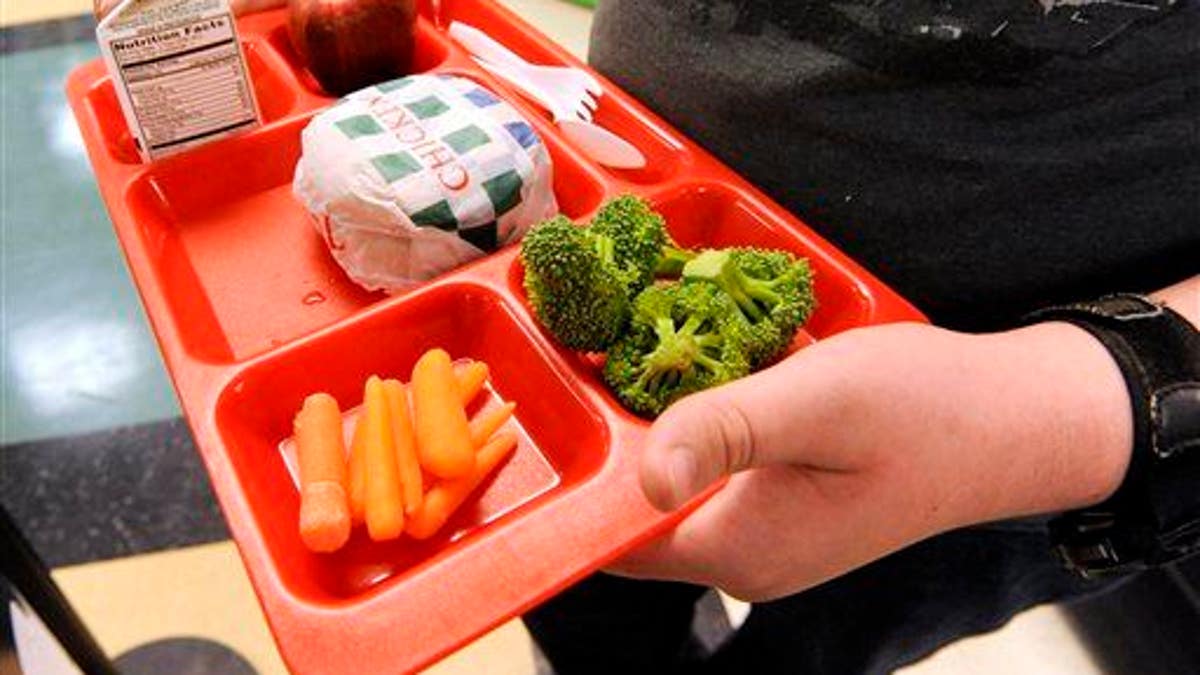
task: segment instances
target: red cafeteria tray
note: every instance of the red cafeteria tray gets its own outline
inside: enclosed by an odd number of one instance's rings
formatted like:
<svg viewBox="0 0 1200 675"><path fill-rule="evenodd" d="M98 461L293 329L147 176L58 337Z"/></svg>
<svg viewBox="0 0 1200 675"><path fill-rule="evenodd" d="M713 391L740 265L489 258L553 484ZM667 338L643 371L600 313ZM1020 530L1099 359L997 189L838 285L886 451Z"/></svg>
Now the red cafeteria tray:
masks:
<svg viewBox="0 0 1200 675"><path fill-rule="evenodd" d="M299 134L314 113L331 103L299 65L288 41L283 10L247 16L238 24L266 122L260 129L151 164L140 164L106 70L98 60L73 71L66 88L116 231L215 491L285 661L293 671L316 673L398 672L419 669L548 597L669 526L681 516L660 514L644 500L637 483L638 450L648 424L626 412L606 390L594 362L557 346L539 327L525 305L517 247L507 248L395 298L361 291L335 265L303 209L291 196L291 177L300 152ZM516 454L474 506L459 514L443 534L426 542L371 543L360 530L343 551L324 555L307 552L297 535L298 497L277 448L307 393L328 390L345 409L360 403L362 382L371 373L406 378L420 352L434 346L492 365L492 386L502 398L519 402L517 418L526 432ZM485 72L430 22L426 10L418 24L416 69L470 76L501 94L532 120L554 160L554 188L563 213L584 220L606 199L626 191L643 195L665 215L671 235L685 246L760 245L787 249L811 259L820 307L805 329L814 340L860 325L923 319L917 310L801 223L605 79L597 121L638 145L650 162L642 171L610 171L591 162L560 135L546 117ZM462 20L483 29L532 62L586 67L506 9L488 0L443 1L445 21Z"/></svg>

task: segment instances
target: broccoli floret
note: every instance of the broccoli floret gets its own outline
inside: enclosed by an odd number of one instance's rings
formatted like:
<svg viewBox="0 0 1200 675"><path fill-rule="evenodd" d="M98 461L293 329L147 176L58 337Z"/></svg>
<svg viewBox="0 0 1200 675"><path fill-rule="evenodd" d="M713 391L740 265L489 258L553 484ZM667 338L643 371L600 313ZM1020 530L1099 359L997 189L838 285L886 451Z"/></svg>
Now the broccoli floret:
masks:
<svg viewBox="0 0 1200 675"><path fill-rule="evenodd" d="M666 232L662 217L651 209L648 203L635 195L623 195L604 204L593 218L590 227L594 233L612 238L616 261L623 267L634 271L636 291L652 282L655 267L666 240Z"/></svg>
<svg viewBox="0 0 1200 675"><path fill-rule="evenodd" d="M678 276L684 264L694 256L692 252L679 248L671 239L666 229L663 217L652 209L648 202L634 195L623 195L608 202L597 212L591 222L592 231L612 239L617 262L634 276L633 291L637 292L651 283L656 276Z"/></svg>
<svg viewBox="0 0 1200 675"><path fill-rule="evenodd" d="M669 283L648 287L636 297L629 333L615 343L608 352L604 370L604 380L627 407L638 414L656 416L674 401L688 394L727 382L747 374L751 368L744 349L747 326L730 297L710 285Z"/></svg>
<svg viewBox="0 0 1200 675"><path fill-rule="evenodd" d="M683 266L682 277L687 282L710 282L730 296L750 326L748 342L745 347L752 366L756 368L779 355L791 341L796 331L811 315L817 305L812 286L812 273L806 259L798 259L783 251L747 248L704 251Z"/></svg>
<svg viewBox="0 0 1200 675"><path fill-rule="evenodd" d="M557 216L532 228L523 239L521 254L525 269L524 285L531 305L537 317L556 339L569 348L586 351L603 351L620 336L629 320L632 305L630 289L632 275L615 264L613 240L577 226L564 216Z"/></svg>

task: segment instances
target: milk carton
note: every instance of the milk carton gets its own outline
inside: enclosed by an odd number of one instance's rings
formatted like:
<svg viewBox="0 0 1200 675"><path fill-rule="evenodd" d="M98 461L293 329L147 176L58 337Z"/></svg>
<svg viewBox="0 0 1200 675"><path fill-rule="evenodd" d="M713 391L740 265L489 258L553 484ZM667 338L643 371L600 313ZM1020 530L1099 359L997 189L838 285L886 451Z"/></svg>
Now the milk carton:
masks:
<svg viewBox="0 0 1200 675"><path fill-rule="evenodd" d="M123 0L97 26L97 38L127 122L144 160L151 160L254 128L262 121L228 0Z"/></svg>

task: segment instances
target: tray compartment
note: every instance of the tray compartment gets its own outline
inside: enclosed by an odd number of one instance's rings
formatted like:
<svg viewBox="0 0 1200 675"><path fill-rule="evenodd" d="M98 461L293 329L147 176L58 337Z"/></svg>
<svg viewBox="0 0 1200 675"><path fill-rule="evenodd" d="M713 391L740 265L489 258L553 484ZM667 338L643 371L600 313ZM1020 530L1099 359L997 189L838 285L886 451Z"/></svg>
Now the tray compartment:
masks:
<svg viewBox="0 0 1200 675"><path fill-rule="evenodd" d="M607 94L599 99L599 104L594 114L595 123L615 133L638 148L646 157L646 166L639 169L622 169L603 167L621 181L644 185L664 183L678 174L689 159L686 151L680 142L669 133L615 100L613 95Z"/></svg>
<svg viewBox="0 0 1200 675"><path fill-rule="evenodd" d="M536 517L537 501L551 499L587 481L606 460L609 436L602 420L547 359L509 301L487 287L458 282L437 284L253 363L225 388L216 405L215 420L236 479L283 581L297 597L313 603L343 603L365 594L382 582L394 583L454 553L457 548L473 538L493 536L505 520ZM383 544L371 542L359 528L346 548L333 554L319 555L304 550L296 531L299 500L277 446L291 431L292 419L307 394L327 390L344 410L361 404L363 382L372 374L409 381L411 368L421 353L434 346L446 349L455 358L482 359L491 365L490 387L500 398L518 402L515 417L522 430L517 452L484 489L480 502L457 514L440 534L424 542L403 539Z"/></svg>
<svg viewBox="0 0 1200 675"><path fill-rule="evenodd" d="M85 95L84 104L96 120L104 143L112 159L122 164L140 164L141 160L133 137L123 115L112 79L106 75L92 86ZM259 44L252 40L243 40L242 45L262 117L264 126L288 116L296 104L297 98L293 87L268 61L261 52ZM243 139L261 131L251 130L242 134L219 141L211 145L228 149ZM184 155L197 151L193 149L180 153Z"/></svg>
<svg viewBox="0 0 1200 675"><path fill-rule="evenodd" d="M162 161L133 185L127 196L128 205L151 251L186 348L199 358L216 363L240 360L346 316L385 296L364 291L348 280L327 251L308 214L291 193L291 177L300 153L299 134L306 121L301 120L249 137L232 147L207 146L179 161Z"/></svg>
<svg viewBox="0 0 1200 675"><path fill-rule="evenodd" d="M284 13L272 23L279 23L265 34L265 43L280 56L290 71L289 75L295 78L299 85L306 93L315 97L314 104L319 107L334 102L337 98L324 91L316 79L305 67L301 58L292 45ZM419 16L415 28L415 38L412 69L409 74L416 74L434 70L446 60L450 53L447 38L438 34L436 30L429 21Z"/></svg>
<svg viewBox="0 0 1200 675"><path fill-rule="evenodd" d="M826 251L815 248L797 232L795 222L789 226L779 215L770 213L762 204L722 184L693 184L672 190L650 200L666 220L671 235L682 246L691 248L708 247L754 246L784 249L808 259L814 271L814 284L819 306L802 330L814 339L821 339L841 331L867 322L871 308L870 300L862 291L859 283L842 267L834 264Z"/></svg>
<svg viewBox="0 0 1200 675"><path fill-rule="evenodd" d="M202 360L220 363L247 359L350 315L387 296L362 290L345 275L329 253L310 216L292 194L291 181L300 153L300 134L310 118L304 116L245 137L235 144L217 144L159 162L132 185L125 198L156 261L156 267L188 351ZM569 155L555 138L545 138L555 167L554 186L560 210L574 218L593 211L603 198L604 186L587 168Z"/></svg>
<svg viewBox="0 0 1200 675"><path fill-rule="evenodd" d="M718 248L738 246L754 246L786 250L808 259L814 270L818 308L808 322L798 331L790 349L795 350L840 331L867 322L871 307L870 300L861 290L857 281L828 259L823 251L809 248L804 239L756 202L734 189L721 183L695 183L680 186L647 198L663 216L672 239L685 248ZM601 374L603 359L600 355L576 353L560 347L579 379L605 391L614 406L620 409L620 404L607 390ZM509 268L508 285L509 291L522 299L522 307L533 316L525 295L523 267L518 256ZM547 340L553 343L555 338L543 330Z"/></svg>
<svg viewBox="0 0 1200 675"><path fill-rule="evenodd" d="M634 171L595 166L620 181L638 184L662 183L678 173L687 159L687 152L682 142L669 131L654 123L640 112L635 112L631 103L611 86L605 84L605 95L601 97L594 118L597 123L620 136L642 151L648 161L646 167ZM514 25L507 10L494 3L474 2L467 0L441 0L441 26L447 26L454 21L462 21L485 31L492 37L529 62L544 65L586 67L563 50ZM499 79L493 78L488 80L510 100L526 101L520 93ZM535 114L553 129L550 114L534 103L527 103L524 112ZM472 63L468 52L443 33L437 32L437 37L448 42L452 49L461 54L463 63ZM429 18L427 23L432 28L433 10L429 0L420 3L422 15Z"/></svg>

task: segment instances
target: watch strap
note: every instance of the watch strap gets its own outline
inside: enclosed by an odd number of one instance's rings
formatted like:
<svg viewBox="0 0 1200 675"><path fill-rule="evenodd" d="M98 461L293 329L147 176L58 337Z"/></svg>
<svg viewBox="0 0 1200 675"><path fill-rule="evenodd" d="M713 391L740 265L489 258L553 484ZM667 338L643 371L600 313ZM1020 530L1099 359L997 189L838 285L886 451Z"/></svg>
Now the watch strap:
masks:
<svg viewBox="0 0 1200 675"><path fill-rule="evenodd" d="M1134 445L1126 477L1118 491L1101 504L1064 514L1051 522L1051 536L1060 555L1069 566L1088 577L1163 563L1184 556L1200 547L1200 336L1189 322L1169 308L1136 294L1118 294L1091 301L1047 308L1030 314L1027 321L1066 321L1090 332L1110 351L1121 371L1133 405Z"/></svg>

